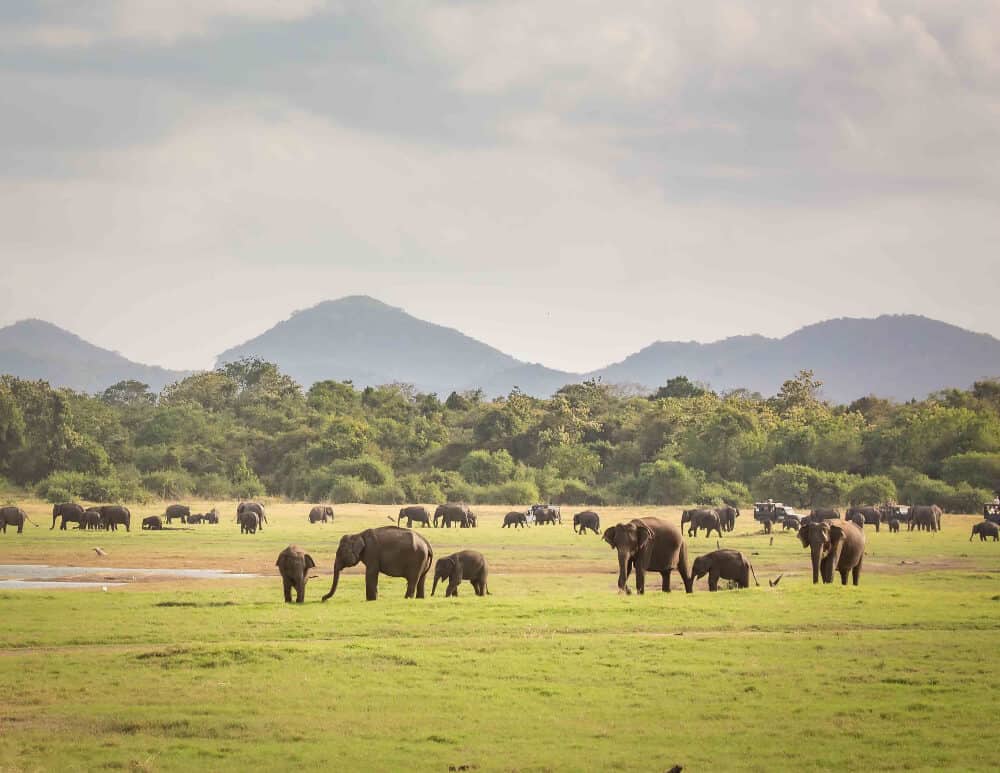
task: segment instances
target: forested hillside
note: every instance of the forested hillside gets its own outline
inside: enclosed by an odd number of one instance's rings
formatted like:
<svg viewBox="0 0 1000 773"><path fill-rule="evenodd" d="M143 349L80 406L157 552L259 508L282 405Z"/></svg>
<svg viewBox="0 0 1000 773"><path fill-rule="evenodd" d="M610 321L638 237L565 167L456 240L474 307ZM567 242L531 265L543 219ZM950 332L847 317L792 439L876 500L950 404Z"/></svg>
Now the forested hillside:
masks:
<svg viewBox="0 0 1000 773"><path fill-rule="evenodd" d="M633 396L594 380L566 386L549 399L533 398L517 391L490 401L480 392L452 393L443 400L401 384L356 389L351 383L322 381L305 390L271 363L246 359L178 381L155 395L139 382L124 381L95 397L8 376L0 377L0 471L9 486L27 488L53 501L76 498L94 501L279 495L312 501L437 502L445 499L523 505L540 499L572 504L631 503L747 503L753 497L771 497L801 506L885 501L935 502L951 511L974 512L1000 483L1000 380L978 382L968 390L949 390L904 405L871 396L843 406L818 400L821 385L808 370L785 382L776 396L767 399L743 390L717 395L682 377L672 378L652 396Z"/></svg>

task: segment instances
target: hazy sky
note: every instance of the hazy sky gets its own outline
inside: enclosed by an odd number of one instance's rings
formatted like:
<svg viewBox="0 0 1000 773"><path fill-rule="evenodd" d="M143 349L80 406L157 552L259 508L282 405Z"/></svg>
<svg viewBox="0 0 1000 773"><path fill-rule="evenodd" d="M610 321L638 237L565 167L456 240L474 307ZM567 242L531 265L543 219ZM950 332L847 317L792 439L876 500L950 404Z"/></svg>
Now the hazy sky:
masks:
<svg viewBox="0 0 1000 773"><path fill-rule="evenodd" d="M362 292L463 331L524 359L579 371L601 366L657 339L708 340L752 331L776 336L824 318L913 311L1000 336L1000 3L993 0L693 2L364 2L309 0L3 0L0 14L0 324L40 316L139 361L175 367L209 367L216 353L321 300Z"/></svg>

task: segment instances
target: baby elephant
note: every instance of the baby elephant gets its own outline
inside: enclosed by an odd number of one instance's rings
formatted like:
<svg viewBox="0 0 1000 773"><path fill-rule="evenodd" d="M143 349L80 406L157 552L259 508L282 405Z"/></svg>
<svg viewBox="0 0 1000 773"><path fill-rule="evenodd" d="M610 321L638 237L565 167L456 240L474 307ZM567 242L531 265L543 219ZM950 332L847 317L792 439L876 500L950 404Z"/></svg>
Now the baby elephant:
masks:
<svg viewBox="0 0 1000 773"><path fill-rule="evenodd" d="M751 573L755 583L759 586L751 564L741 552L729 549L720 549L701 556L695 559L692 568L693 579L698 579L708 573L709 578L708 582L710 591L714 592L718 590L718 582L720 578L726 580L735 581L740 588L748 588Z"/></svg>
<svg viewBox="0 0 1000 773"><path fill-rule="evenodd" d="M142 519L141 528L144 530L163 530L162 519L158 516L150 516Z"/></svg>
<svg viewBox="0 0 1000 773"><path fill-rule="evenodd" d="M487 587L488 566L485 558L480 552L472 550L463 550L438 560L435 566L435 575L431 593L433 597L439 580L448 579L445 597L457 596L460 583L464 580L470 581L478 597L489 594Z"/></svg>
<svg viewBox="0 0 1000 773"><path fill-rule="evenodd" d="M993 541L1000 541L1000 525L994 522L985 520L972 526L972 532L970 536L970 542L976 534L978 534L981 541L986 541L988 537L992 537Z"/></svg>
<svg viewBox="0 0 1000 773"><path fill-rule="evenodd" d="M291 591L294 586L296 592L296 603L303 603L306 584L308 577L308 571L316 566L310 555L306 553L296 545L289 545L279 554L276 563L283 581L284 602L291 603Z"/></svg>

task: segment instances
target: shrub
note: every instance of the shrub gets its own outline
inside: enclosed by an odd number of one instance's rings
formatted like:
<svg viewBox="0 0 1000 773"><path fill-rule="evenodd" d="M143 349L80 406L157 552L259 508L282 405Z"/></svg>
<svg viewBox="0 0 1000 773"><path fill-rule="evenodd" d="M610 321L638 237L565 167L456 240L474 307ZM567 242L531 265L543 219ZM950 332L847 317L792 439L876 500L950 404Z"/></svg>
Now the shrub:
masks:
<svg viewBox="0 0 1000 773"><path fill-rule="evenodd" d="M944 460L942 467L942 476L949 483L955 486L961 483L966 483L973 487L979 487L992 490L1000 488L1000 453L969 452L952 456Z"/></svg>
<svg viewBox="0 0 1000 773"><path fill-rule="evenodd" d="M983 503L993 500L989 489L977 488L963 482L952 488L943 498L936 502L943 510L950 513L967 514L981 512Z"/></svg>
<svg viewBox="0 0 1000 773"><path fill-rule="evenodd" d="M376 504L399 504L405 502L407 498L403 487L395 483L389 483L369 488L365 500L366 502Z"/></svg>
<svg viewBox="0 0 1000 773"><path fill-rule="evenodd" d="M197 477L195 481L193 491L197 496L208 499L221 499L234 498L232 483L223 475L216 473L209 473Z"/></svg>
<svg viewBox="0 0 1000 773"><path fill-rule="evenodd" d="M552 497L552 501L562 504L573 505L578 505L591 504L594 496L590 488L584 482L577 480L567 480L562 482L561 489L556 492Z"/></svg>
<svg viewBox="0 0 1000 773"><path fill-rule="evenodd" d="M327 496L318 498L314 501L327 500L340 503L346 502L355 503L367 501L369 487L367 483L359 478L350 476L344 476L336 479L329 491Z"/></svg>
<svg viewBox="0 0 1000 773"><path fill-rule="evenodd" d="M701 485L697 475L678 460L661 460L642 465L639 477L643 484L644 491L641 501L662 505L690 503Z"/></svg>
<svg viewBox="0 0 1000 773"><path fill-rule="evenodd" d="M482 487L474 491L472 501L479 502L486 504L511 505L530 504L538 501L539 495L537 486L531 481L512 481L498 485Z"/></svg>
<svg viewBox="0 0 1000 773"><path fill-rule="evenodd" d="M892 479L886 476L872 476L864 478L852 487L847 494L847 500L849 504L854 506L865 505L875 505L885 502L896 501L898 494L895 484Z"/></svg>
<svg viewBox="0 0 1000 773"><path fill-rule="evenodd" d="M508 451L502 449L491 453L484 450L475 450L466 455L459 466L459 471L465 480L476 485L494 485L510 480L513 475L515 467L514 461Z"/></svg>
<svg viewBox="0 0 1000 773"><path fill-rule="evenodd" d="M362 456L352 459L339 460L331 464L330 468L338 475L355 477L375 486L382 485L393 481L394 477L391 467L379 459L369 456Z"/></svg>
<svg viewBox="0 0 1000 773"><path fill-rule="evenodd" d="M164 499L174 499L186 497L195 491L195 480L189 473L179 470L161 470L148 473L142 476L142 484L147 490Z"/></svg>

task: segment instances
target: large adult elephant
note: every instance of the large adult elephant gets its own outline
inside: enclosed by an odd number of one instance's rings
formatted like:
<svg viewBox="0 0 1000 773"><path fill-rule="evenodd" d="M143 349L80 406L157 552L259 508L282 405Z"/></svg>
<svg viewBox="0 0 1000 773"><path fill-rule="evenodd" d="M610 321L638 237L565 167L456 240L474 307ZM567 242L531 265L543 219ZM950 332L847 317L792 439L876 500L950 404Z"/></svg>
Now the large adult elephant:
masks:
<svg viewBox="0 0 1000 773"><path fill-rule="evenodd" d="M5 506L0 509L0 531L6 533L8 526L16 526L18 535L22 533L25 522L32 522L37 528L37 524L30 520L25 512L22 508L14 506Z"/></svg>
<svg viewBox="0 0 1000 773"><path fill-rule="evenodd" d="M462 528L468 528L470 524L468 507L464 504L447 503L439 505L436 509L433 518L433 526L437 527L440 519L442 527L451 528L452 524L456 524Z"/></svg>
<svg viewBox="0 0 1000 773"><path fill-rule="evenodd" d="M599 536L600 520L599 516L596 512L588 510L575 514L573 518L573 528L575 533L583 534L585 530L589 529Z"/></svg>
<svg viewBox="0 0 1000 773"><path fill-rule="evenodd" d="M403 518L407 519L407 527L412 527L413 523L416 522L426 527L431 525L431 517L429 512L425 507L415 505L401 508L398 514L397 525L401 525Z"/></svg>
<svg viewBox="0 0 1000 773"><path fill-rule="evenodd" d="M710 592L717 591L719 578L735 582L739 588L748 588L751 574L758 585L752 566L748 559L739 551L727 549L720 549L698 557L694 561L692 567L692 577L696 580L707 574Z"/></svg>
<svg viewBox="0 0 1000 773"><path fill-rule="evenodd" d="M707 509L691 509L682 512L681 524L689 523L688 534L689 537L696 537L698 530L704 528L706 532L705 536L708 537L712 531L716 531L720 538L722 535L722 528L719 516L715 510Z"/></svg>
<svg viewBox="0 0 1000 773"><path fill-rule="evenodd" d="M676 525L655 517L646 517L616 524L605 531L602 538L618 553L619 565L618 592L632 593L626 583L634 567L636 578L636 589L639 594L644 594L645 576L647 571L660 572L662 579L662 591L670 592L671 572L676 569L680 574L687 593L692 593L692 579L688 569L687 550L681 531Z"/></svg>
<svg viewBox="0 0 1000 773"><path fill-rule="evenodd" d="M165 509L164 518L167 524L171 524L174 519L178 519L183 523L187 523L188 519L191 514L190 507L182 504L171 504Z"/></svg>
<svg viewBox="0 0 1000 773"><path fill-rule="evenodd" d="M994 542L1000 540L1000 525L992 521L984 520L981 522L973 525L969 542L978 534L981 541L985 541L991 536Z"/></svg>
<svg viewBox="0 0 1000 773"><path fill-rule="evenodd" d="M814 522L822 520L832 520L841 518L840 512L835 508L815 508L810 511L809 517L811 522Z"/></svg>
<svg viewBox="0 0 1000 773"><path fill-rule="evenodd" d="M818 583L821 576L824 583L832 583L834 569L841 574L842 584L846 585L848 574L852 573L854 585L858 586L865 548L865 539L863 531L852 522L845 521L819 520L804 525L799 531L798 536L803 546L810 549L813 573L813 582Z"/></svg>
<svg viewBox="0 0 1000 773"><path fill-rule="evenodd" d="M479 551L471 550L463 550L437 560L435 565L434 578L432 589L432 597L435 593L438 581L447 579L446 597L457 596L459 586L463 580L468 580L472 585L477 596L483 596L489 594L487 585L488 573L488 565L486 559Z"/></svg>
<svg viewBox="0 0 1000 773"><path fill-rule="evenodd" d="M535 504L531 508L531 512L534 516L534 522L538 525L553 524L551 525L561 524L561 508L557 506Z"/></svg>
<svg viewBox="0 0 1000 773"><path fill-rule="evenodd" d="M740 517L740 512L737 507L730 505L726 505L722 507L714 508L719 518L723 530L730 532L734 531L736 518Z"/></svg>
<svg viewBox="0 0 1000 773"><path fill-rule="evenodd" d="M66 530L66 522L80 523L80 516L84 513L84 508L76 503L68 502L53 505L53 516L51 530L55 528L57 518L62 518L60 525L60 530Z"/></svg>
<svg viewBox="0 0 1000 773"><path fill-rule="evenodd" d="M312 523L334 521L334 511L332 506L322 506L318 505L313 507L312 507L309 513L309 522Z"/></svg>
<svg viewBox="0 0 1000 773"><path fill-rule="evenodd" d="M117 531L117 525L125 525L126 531L130 531L131 512L127 507L119 505L106 505L94 508L100 512L102 525L105 529Z"/></svg>
<svg viewBox="0 0 1000 773"><path fill-rule="evenodd" d="M909 531L913 529L931 531L935 532L940 531L940 526L942 511L937 505L930 505L928 506L919 505L910 507L909 512L910 519L909 524Z"/></svg>
<svg viewBox="0 0 1000 773"><path fill-rule="evenodd" d="M261 503L249 501L239 503L237 510L237 522L241 513L248 511L256 514L259 528L263 531L263 524L267 522L264 507Z"/></svg>
<svg viewBox="0 0 1000 773"><path fill-rule="evenodd" d="M527 517L526 513L517 511L509 511L504 517L503 523L501 528L506 528L511 527L516 528L519 526L523 528L527 528Z"/></svg>
<svg viewBox="0 0 1000 773"><path fill-rule="evenodd" d="M883 517L880 508L873 506L863 506L861 507L852 507L847 510L845 514L845 520L851 520L856 522L857 515L861 516L864 524L874 525L877 533L880 531L880 527Z"/></svg>
<svg viewBox="0 0 1000 773"><path fill-rule="evenodd" d="M285 603L291 603L291 591L293 587L296 592L296 603L303 603L308 575L308 571L316 566L311 556L296 545L290 545L279 553L276 563L282 578L284 599Z"/></svg>
<svg viewBox="0 0 1000 773"><path fill-rule="evenodd" d="M366 599L371 602L377 599L379 574L405 578L407 582L405 598L425 598L425 580L433 559L433 550L425 538L415 531L395 526L383 526L356 534L347 534L342 537L335 558L333 579L330 591L321 598L324 602L335 594L342 570L362 562L366 568Z"/></svg>

